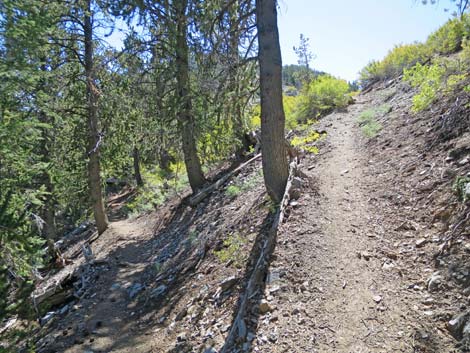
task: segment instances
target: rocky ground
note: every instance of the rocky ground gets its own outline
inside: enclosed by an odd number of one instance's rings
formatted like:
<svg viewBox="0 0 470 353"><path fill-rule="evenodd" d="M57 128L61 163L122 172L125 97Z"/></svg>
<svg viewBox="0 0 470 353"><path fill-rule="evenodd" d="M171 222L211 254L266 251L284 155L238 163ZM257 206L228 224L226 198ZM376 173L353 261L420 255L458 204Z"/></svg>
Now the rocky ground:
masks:
<svg viewBox="0 0 470 353"><path fill-rule="evenodd" d="M391 82L362 95L346 111L330 114L313 128L327 131L327 137L319 143L320 154L303 156L300 167L310 178L299 199L291 201L287 219L279 228L277 244L264 284L260 282L256 302L249 311L246 339L228 351L277 352L465 352L470 333L468 303L470 296L469 238L468 206L451 191L457 176L469 176L470 135L468 131L456 137L442 138L442 120L448 111L430 111L417 115L410 113L412 91L401 82ZM237 305L260 251L259 245L272 221L273 207L265 196L259 160L251 164L222 188L195 207L188 206L187 199L174 199L158 211L136 219L114 222L109 230L92 244L93 260L77 259L74 264L82 273L74 279L76 288L82 287L79 297L57 306L30 338L38 352L220 352L230 329ZM365 137L358 120L362 113L371 109L382 128L375 137ZM19 350L25 339L17 341Z"/></svg>

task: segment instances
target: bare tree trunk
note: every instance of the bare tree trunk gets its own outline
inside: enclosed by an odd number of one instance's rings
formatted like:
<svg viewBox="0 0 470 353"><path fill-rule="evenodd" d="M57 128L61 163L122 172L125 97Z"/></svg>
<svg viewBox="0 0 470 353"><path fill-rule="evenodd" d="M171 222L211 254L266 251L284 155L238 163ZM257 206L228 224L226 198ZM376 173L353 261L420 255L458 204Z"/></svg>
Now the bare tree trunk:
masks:
<svg viewBox="0 0 470 353"><path fill-rule="evenodd" d="M284 140L285 118L282 100L282 65L277 20L276 0L256 0L256 6L259 52L260 76L261 106L261 137L263 170L265 183L268 193L274 202L280 202L283 196L288 177L288 165Z"/></svg>
<svg viewBox="0 0 470 353"><path fill-rule="evenodd" d="M178 118L178 126L181 134L183 151L185 164L190 185L194 193L204 185L205 179L197 152L196 141L194 135L194 118L192 114L192 106L190 94L189 65L189 50L187 40L187 17L186 15L188 0L176 0L174 4L176 12L177 25L176 34L176 75L177 87L178 107L179 111Z"/></svg>
<svg viewBox="0 0 470 353"><path fill-rule="evenodd" d="M86 91L87 103L88 145L88 181L91 203L93 210L94 217L97 229L99 234L103 233L108 227L108 221L103 200L101 179L100 172L100 158L99 147L101 138L98 127L97 107L98 93L95 83L93 57L93 28L91 14L91 0L87 0L86 4L84 20L85 58Z"/></svg>
<svg viewBox="0 0 470 353"><path fill-rule="evenodd" d="M133 151L133 159L134 175L136 182L139 187L142 187L144 184L141 174L140 169L140 154L138 149L137 146L134 146Z"/></svg>

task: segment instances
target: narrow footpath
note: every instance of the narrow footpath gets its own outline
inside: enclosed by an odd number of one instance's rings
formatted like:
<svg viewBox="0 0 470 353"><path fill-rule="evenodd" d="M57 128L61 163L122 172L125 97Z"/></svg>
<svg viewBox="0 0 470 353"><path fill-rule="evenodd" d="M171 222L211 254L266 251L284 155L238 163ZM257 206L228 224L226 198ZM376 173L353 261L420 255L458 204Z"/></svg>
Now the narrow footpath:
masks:
<svg viewBox="0 0 470 353"><path fill-rule="evenodd" d="M401 284L399 275L388 269L383 259L378 255L384 231L377 216L382 211L369 206L369 186L364 172L369 165L363 149L364 140L356 123L356 117L362 106L352 106L347 113L336 113L326 117L322 124L328 134L327 140L318 157L303 162L310 172L312 190L301 197L298 203L293 205L293 210L288 222L280 232L265 296L273 303L273 310L260 322L254 351L268 352L411 352L413 338L406 319L408 309L398 293Z"/></svg>

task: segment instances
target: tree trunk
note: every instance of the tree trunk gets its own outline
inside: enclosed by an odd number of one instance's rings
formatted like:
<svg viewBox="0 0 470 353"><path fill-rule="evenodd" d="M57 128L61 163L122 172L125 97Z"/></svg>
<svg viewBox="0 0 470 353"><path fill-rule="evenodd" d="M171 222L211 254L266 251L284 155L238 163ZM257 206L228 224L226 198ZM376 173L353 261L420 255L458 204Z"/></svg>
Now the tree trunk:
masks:
<svg viewBox="0 0 470 353"><path fill-rule="evenodd" d="M176 31L176 74L178 106L178 126L180 131L185 164L190 185L194 193L204 185L205 181L197 151L196 142L194 135L194 118L192 114L192 107L190 93L189 66L189 50L187 40L187 19L186 15L187 5L187 0L178 0L174 2L176 13L177 26Z"/></svg>
<svg viewBox="0 0 470 353"><path fill-rule="evenodd" d="M282 64L277 23L277 17L276 0L256 0L256 10L259 48L260 80L261 104L261 133L262 159L264 178L267 191L274 202L279 203L283 196L288 177L288 165L284 140L285 118L282 99Z"/></svg>
<svg viewBox="0 0 470 353"><path fill-rule="evenodd" d="M91 13L91 0L87 0L86 5L84 19L85 59L86 90L87 104L88 143L88 183L92 208L97 229L99 234L103 233L108 228L108 221L103 200L101 179L100 172L100 155L99 150L101 139L98 127L97 107L98 93L95 83L93 59L93 31Z"/></svg>
<svg viewBox="0 0 470 353"><path fill-rule="evenodd" d="M136 182L139 187L142 187L144 184L141 174L140 169L140 155L137 146L134 146L133 151L133 159L134 175Z"/></svg>

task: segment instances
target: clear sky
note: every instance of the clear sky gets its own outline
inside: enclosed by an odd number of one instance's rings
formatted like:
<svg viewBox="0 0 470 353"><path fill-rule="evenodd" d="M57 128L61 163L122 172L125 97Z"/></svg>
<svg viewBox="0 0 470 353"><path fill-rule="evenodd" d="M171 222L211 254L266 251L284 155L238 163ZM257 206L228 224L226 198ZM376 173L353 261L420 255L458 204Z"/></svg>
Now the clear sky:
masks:
<svg viewBox="0 0 470 353"><path fill-rule="evenodd" d="M449 0L441 0L441 5L422 5L420 0L292 0L279 0L279 8L278 20L283 64L297 64L297 58L292 47L299 44L299 36L301 32L310 39L311 50L317 57L311 64L312 68L330 73L336 76L349 80L354 80L357 76L358 71L373 59L381 59L396 44L425 40L427 36L450 18L450 13L444 11L444 5L449 5Z"/></svg>

